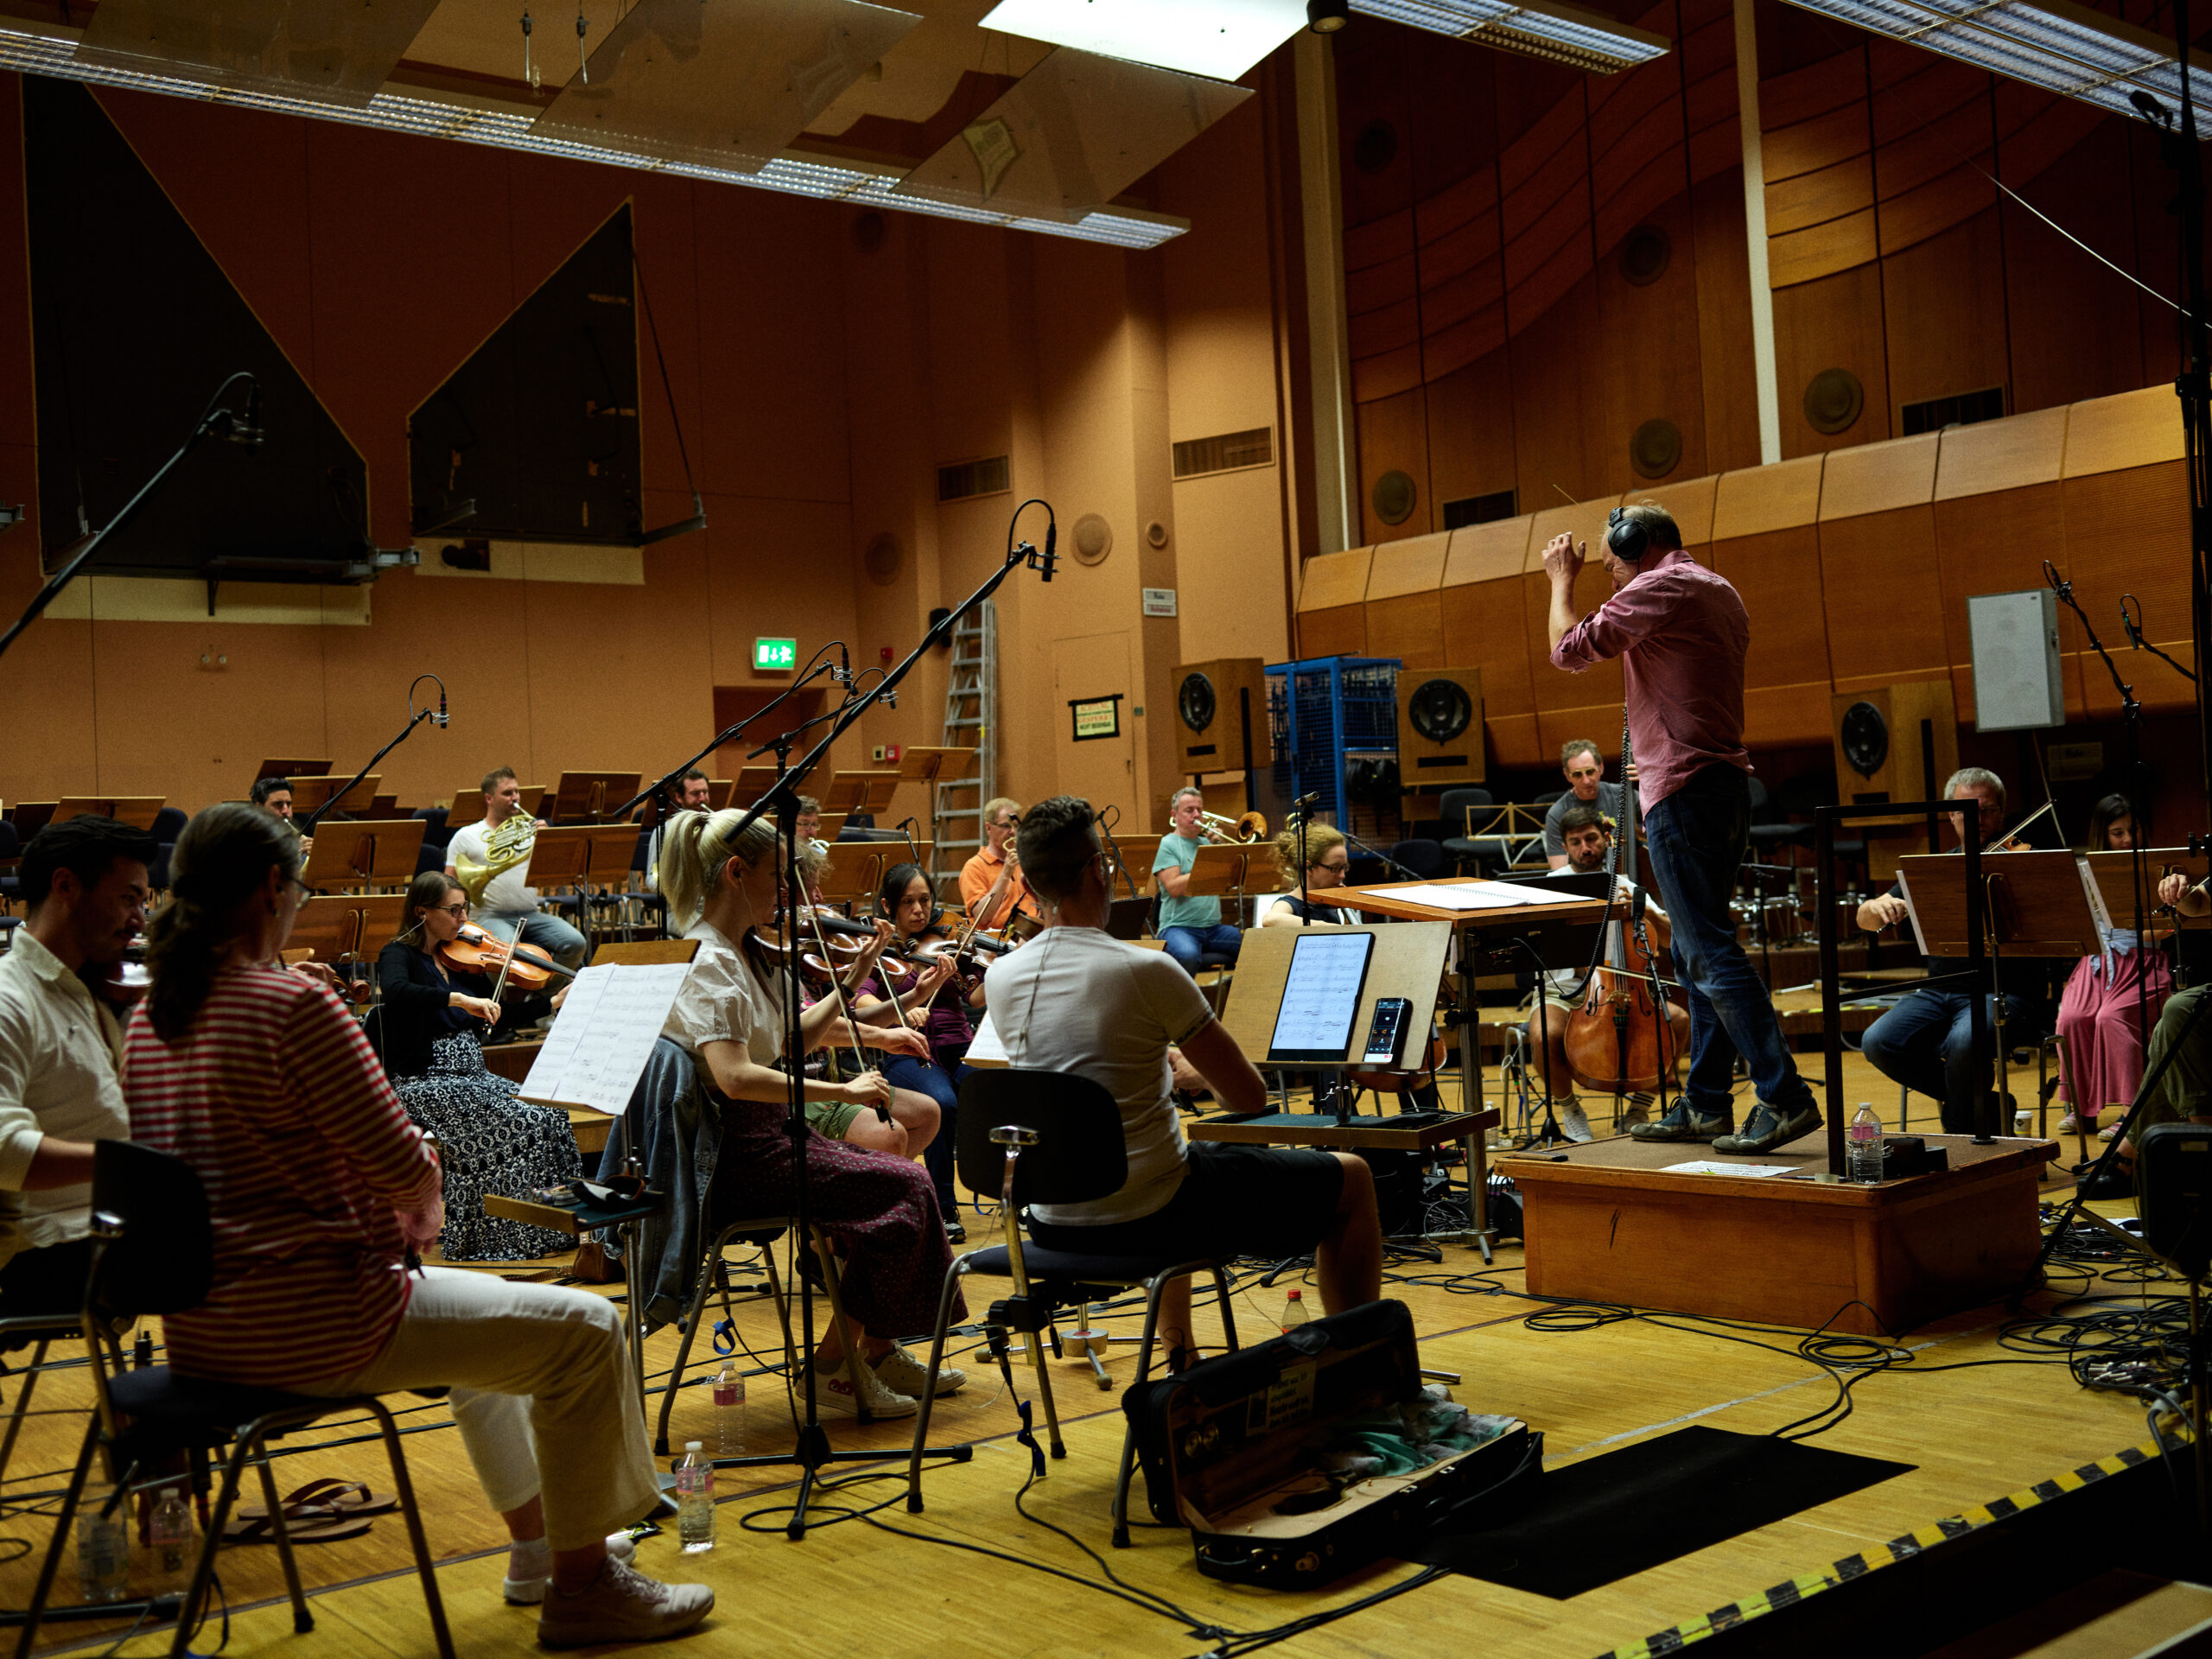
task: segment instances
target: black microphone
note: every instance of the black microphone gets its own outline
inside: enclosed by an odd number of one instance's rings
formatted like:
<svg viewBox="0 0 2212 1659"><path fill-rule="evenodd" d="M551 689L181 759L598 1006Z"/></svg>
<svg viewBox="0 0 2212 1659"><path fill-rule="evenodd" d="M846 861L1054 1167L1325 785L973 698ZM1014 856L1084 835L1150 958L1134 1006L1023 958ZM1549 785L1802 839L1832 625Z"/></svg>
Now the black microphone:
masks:
<svg viewBox="0 0 2212 1659"><path fill-rule="evenodd" d="M231 415L224 435L229 441L257 453L264 438L260 418L261 393L257 382L251 389L245 416Z"/></svg>
<svg viewBox="0 0 2212 1659"><path fill-rule="evenodd" d="M1043 557L1042 581L1049 584L1055 574L1057 524L1056 518L1049 518Z"/></svg>
<svg viewBox="0 0 2212 1659"><path fill-rule="evenodd" d="M1302 810L1316 806L1322 801L1323 797L1322 792L1317 791L1300 797L1291 803L1292 810Z"/></svg>
<svg viewBox="0 0 2212 1659"><path fill-rule="evenodd" d="M2120 611L2124 629L2133 649L2139 650L2143 648L2143 639L2140 630L2129 609L2129 601L2135 598L2132 594L2123 594L2120 603Z"/></svg>
<svg viewBox="0 0 2212 1659"><path fill-rule="evenodd" d="M449 715L448 710L446 693L441 683L441 690L439 709L435 721L442 730L449 726Z"/></svg>
<svg viewBox="0 0 2212 1659"><path fill-rule="evenodd" d="M849 655L847 647L840 642L840 665L832 671L833 683L850 686L853 683L853 677L849 664Z"/></svg>

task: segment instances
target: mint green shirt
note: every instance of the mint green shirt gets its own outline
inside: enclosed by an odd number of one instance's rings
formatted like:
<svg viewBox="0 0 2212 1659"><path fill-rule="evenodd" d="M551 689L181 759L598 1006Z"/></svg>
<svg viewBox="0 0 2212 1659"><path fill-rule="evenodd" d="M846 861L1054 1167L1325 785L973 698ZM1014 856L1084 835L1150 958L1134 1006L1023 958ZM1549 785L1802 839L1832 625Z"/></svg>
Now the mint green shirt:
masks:
<svg viewBox="0 0 2212 1659"><path fill-rule="evenodd" d="M1188 897L1177 899L1162 892L1160 925L1162 929L1172 926L1207 927L1220 925L1224 919L1220 900L1216 897ZM1155 875L1162 870L1177 869L1188 873L1204 841L1171 833L1162 836L1152 870Z"/></svg>

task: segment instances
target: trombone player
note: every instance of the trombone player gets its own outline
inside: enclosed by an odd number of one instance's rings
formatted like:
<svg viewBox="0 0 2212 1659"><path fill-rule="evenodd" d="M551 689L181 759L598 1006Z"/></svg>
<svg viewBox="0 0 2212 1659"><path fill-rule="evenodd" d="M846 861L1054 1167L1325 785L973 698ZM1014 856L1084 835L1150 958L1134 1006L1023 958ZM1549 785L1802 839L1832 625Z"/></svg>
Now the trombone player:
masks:
<svg viewBox="0 0 2212 1659"><path fill-rule="evenodd" d="M519 939L546 952L563 966L573 969L582 966L588 948L586 937L562 918L539 911L537 893L527 886L528 867L537 830L543 823L522 810L516 772L504 766L487 773L482 782L485 818L456 831L448 847L447 874L464 888L479 924L506 943Z"/></svg>
<svg viewBox="0 0 2212 1659"><path fill-rule="evenodd" d="M1171 831L1161 837L1152 871L1162 894L1160 921L1163 949L1194 977L1205 952L1225 956L1233 964L1242 945L1239 928L1224 924L1218 898L1193 896L1188 893L1189 876L1199 847L1210 840L1202 792L1185 786L1171 798Z"/></svg>

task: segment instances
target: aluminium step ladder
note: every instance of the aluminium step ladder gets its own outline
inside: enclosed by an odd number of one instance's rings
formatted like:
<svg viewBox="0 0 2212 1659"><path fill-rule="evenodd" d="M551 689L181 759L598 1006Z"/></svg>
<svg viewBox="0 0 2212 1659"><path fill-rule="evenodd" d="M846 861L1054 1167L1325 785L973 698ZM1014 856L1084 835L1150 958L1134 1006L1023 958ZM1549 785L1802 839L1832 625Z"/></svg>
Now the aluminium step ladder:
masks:
<svg viewBox="0 0 2212 1659"><path fill-rule="evenodd" d="M982 844L981 816L982 805L996 797L997 633L995 601L985 600L974 614L957 624L951 635L952 654L941 741L945 747L974 747L977 760L969 777L933 785L930 880L940 899L957 899L957 877L967 859Z"/></svg>

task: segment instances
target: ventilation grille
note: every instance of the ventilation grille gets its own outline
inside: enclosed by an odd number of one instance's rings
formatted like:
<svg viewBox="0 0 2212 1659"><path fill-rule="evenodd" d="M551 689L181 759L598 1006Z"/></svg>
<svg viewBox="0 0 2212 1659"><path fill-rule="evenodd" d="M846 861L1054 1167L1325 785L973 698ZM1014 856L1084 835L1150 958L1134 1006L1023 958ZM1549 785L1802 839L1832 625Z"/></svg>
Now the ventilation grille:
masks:
<svg viewBox="0 0 2212 1659"><path fill-rule="evenodd" d="M1901 435L1908 436L1939 430L1948 426L1968 424L2002 417L2006 414L2005 390L2000 386L1904 405L1901 411Z"/></svg>
<svg viewBox="0 0 2212 1659"><path fill-rule="evenodd" d="M1272 429L1262 428L1176 442L1173 446L1173 478L1179 479L1273 464Z"/></svg>
<svg viewBox="0 0 2212 1659"><path fill-rule="evenodd" d="M1009 492L1010 488L1010 471L1008 456L1001 455L939 467L938 470L938 498L940 503Z"/></svg>
<svg viewBox="0 0 2212 1659"><path fill-rule="evenodd" d="M1506 519L1516 516L1516 491L1509 489L1446 502L1442 506L1444 529L1447 530Z"/></svg>

